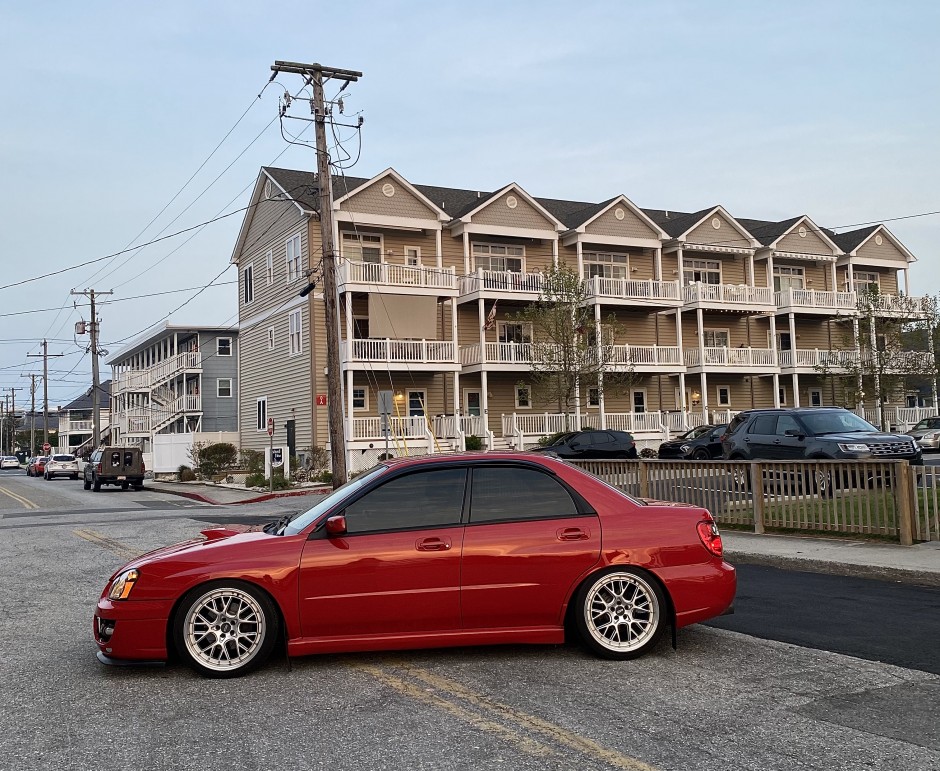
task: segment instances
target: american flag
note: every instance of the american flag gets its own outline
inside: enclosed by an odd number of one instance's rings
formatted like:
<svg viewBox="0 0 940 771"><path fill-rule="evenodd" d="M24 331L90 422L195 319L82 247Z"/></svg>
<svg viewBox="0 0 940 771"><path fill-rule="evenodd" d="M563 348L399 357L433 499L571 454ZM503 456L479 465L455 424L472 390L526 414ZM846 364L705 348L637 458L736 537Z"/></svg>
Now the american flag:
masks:
<svg viewBox="0 0 940 771"><path fill-rule="evenodd" d="M496 309L497 301L494 301L493 305L491 309L486 318L486 322L483 326L483 330L490 330L494 328L496 323Z"/></svg>

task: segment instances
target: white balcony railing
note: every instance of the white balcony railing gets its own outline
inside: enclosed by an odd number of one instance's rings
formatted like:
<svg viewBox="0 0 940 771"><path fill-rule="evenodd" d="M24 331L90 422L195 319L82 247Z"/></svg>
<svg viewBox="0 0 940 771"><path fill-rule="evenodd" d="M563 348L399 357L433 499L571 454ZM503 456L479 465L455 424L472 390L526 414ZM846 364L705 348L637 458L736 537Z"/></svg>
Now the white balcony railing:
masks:
<svg viewBox="0 0 940 771"><path fill-rule="evenodd" d="M857 304L856 294L852 292L789 288L774 293L774 300L777 308L794 307L808 309L820 309L830 311L855 311Z"/></svg>
<svg viewBox="0 0 940 771"><path fill-rule="evenodd" d="M901 295L876 294L868 296L862 304L870 303L873 310L876 314L880 313L915 317L930 314L934 307L934 299L928 296L920 297Z"/></svg>
<svg viewBox="0 0 940 771"><path fill-rule="evenodd" d="M414 439L425 438L427 434L427 424L424 416L388 416L391 438L397 438ZM384 439L381 417L375 417L357 417L352 419L352 439Z"/></svg>
<svg viewBox="0 0 940 771"><path fill-rule="evenodd" d="M637 366L651 366L655 365L674 366L681 366L683 362L681 352L678 346L646 346L624 345L617 344L607 347L609 358L608 363L614 365Z"/></svg>
<svg viewBox="0 0 940 771"><path fill-rule="evenodd" d="M684 351L685 362L687 366L711 366L732 368L737 367L777 367L773 349L767 348L740 348L718 347L706 347L702 350L695 348L689 348Z"/></svg>
<svg viewBox="0 0 940 771"><path fill-rule="evenodd" d="M683 298L686 303L705 303L718 304L728 307L748 305L774 305L773 288L746 285L710 284L695 282L684 287Z"/></svg>
<svg viewBox="0 0 940 771"><path fill-rule="evenodd" d="M459 286L460 295L481 291L486 291L502 293L520 293L539 294L543 288L543 273L525 273L509 271L494 271L478 269L475 273L460 277Z"/></svg>
<svg viewBox="0 0 940 771"><path fill-rule="evenodd" d="M572 413L515 413L501 415L502 433L507 437L530 436L547 436L559 432L601 427L601 419L598 412L578 414ZM663 437L701 425L706 421L702 412L682 411L652 412L605 413L604 424L606 429L627 431L636 434L655 434ZM723 419L734 414L730 411L719 411L711 417Z"/></svg>
<svg viewBox="0 0 940 771"><path fill-rule="evenodd" d="M481 355L481 347L479 343L464 346L460 347L460 363L464 365L483 364L517 364L528 365L532 362L533 352L531 343L498 343L485 343L485 360Z"/></svg>
<svg viewBox="0 0 940 771"><path fill-rule="evenodd" d="M859 359L859 351L851 350L840 350L834 351L821 349L778 350L779 365L784 368L799 368L814 369L818 368L841 369L858 365Z"/></svg>
<svg viewBox="0 0 940 771"><path fill-rule="evenodd" d="M584 284L586 296L623 299L632 299L644 301L671 302L677 302L681 300L681 295L678 281L666 281L608 278L596 276L585 280Z"/></svg>
<svg viewBox="0 0 940 771"><path fill-rule="evenodd" d="M456 272L454 267L438 267L411 266L387 263L366 263L345 261L340 264L338 275L338 284L343 285L352 283L373 284L377 286L394 286L456 290L457 286Z"/></svg>
<svg viewBox="0 0 940 771"><path fill-rule="evenodd" d="M200 370L202 365L202 359L200 351L190 351L173 356L146 369L125 371L118 373L113 380L112 392L117 393L127 391L145 391L166 381L183 372L190 370Z"/></svg>
<svg viewBox="0 0 940 771"><path fill-rule="evenodd" d="M387 339L356 339L352 341L343 341L342 351L344 361L351 362L420 363L457 363L455 342L451 341L433 340L397 340Z"/></svg>

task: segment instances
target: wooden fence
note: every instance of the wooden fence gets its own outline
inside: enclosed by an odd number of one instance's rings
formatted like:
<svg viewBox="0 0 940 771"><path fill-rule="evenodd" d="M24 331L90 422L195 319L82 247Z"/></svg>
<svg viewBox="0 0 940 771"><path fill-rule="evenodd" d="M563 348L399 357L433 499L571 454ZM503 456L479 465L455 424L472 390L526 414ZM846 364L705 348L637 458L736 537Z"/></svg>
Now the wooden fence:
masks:
<svg viewBox="0 0 940 771"><path fill-rule="evenodd" d="M636 497L688 503L709 509L719 523L746 527L760 533L768 529L780 531L826 532L843 535L866 535L888 537L909 545L915 541L940 540L940 468L911 466L905 461L684 461L644 460L636 461L577 461L576 465Z"/></svg>

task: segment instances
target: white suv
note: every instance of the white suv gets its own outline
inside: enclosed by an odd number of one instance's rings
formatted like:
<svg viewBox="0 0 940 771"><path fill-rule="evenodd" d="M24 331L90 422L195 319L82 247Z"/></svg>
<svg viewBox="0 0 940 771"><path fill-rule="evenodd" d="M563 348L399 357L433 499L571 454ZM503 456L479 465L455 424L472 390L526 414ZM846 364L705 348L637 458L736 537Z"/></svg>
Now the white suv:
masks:
<svg viewBox="0 0 940 771"><path fill-rule="evenodd" d="M78 480L79 470L78 462L74 455L70 454L53 454L45 464L44 477L46 480L50 480L57 476L68 476L74 480Z"/></svg>

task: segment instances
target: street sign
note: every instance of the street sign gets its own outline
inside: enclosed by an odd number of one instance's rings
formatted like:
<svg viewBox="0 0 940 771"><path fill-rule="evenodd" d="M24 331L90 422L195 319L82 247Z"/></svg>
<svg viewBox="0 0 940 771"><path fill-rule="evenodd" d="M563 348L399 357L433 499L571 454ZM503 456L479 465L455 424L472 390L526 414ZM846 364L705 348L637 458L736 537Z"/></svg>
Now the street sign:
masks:
<svg viewBox="0 0 940 771"><path fill-rule="evenodd" d="M274 431L274 418L268 418L267 425L267 432L269 436L273 437Z"/></svg>
<svg viewBox="0 0 940 771"><path fill-rule="evenodd" d="M42 448L45 453L48 453L52 449L50 444L46 443L42 445Z"/></svg>
<svg viewBox="0 0 940 771"><path fill-rule="evenodd" d="M378 392L378 410L380 415L386 416L392 414L393 394L392 390L383 390Z"/></svg>
<svg viewBox="0 0 940 771"><path fill-rule="evenodd" d="M316 394L316 406L327 406L327 394Z"/></svg>
<svg viewBox="0 0 940 771"><path fill-rule="evenodd" d="M283 466L283 447L271 448L271 466L274 468L279 468Z"/></svg>

